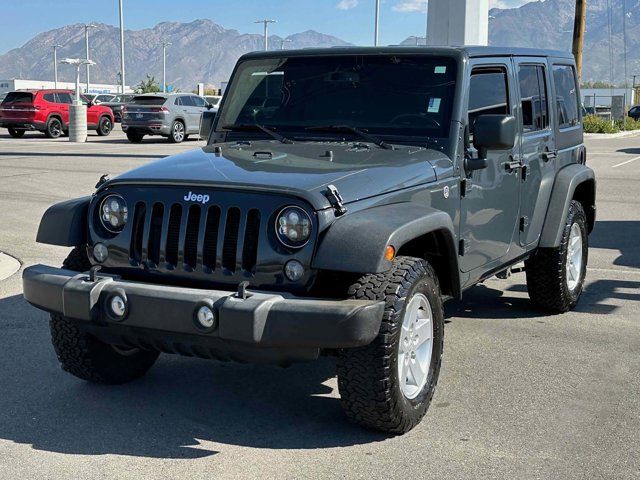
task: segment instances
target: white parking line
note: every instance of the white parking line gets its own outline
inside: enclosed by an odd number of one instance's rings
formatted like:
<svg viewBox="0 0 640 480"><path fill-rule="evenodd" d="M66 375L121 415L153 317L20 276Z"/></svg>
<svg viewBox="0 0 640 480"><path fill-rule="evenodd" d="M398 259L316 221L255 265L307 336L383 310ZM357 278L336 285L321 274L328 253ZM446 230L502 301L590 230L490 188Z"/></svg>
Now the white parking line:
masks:
<svg viewBox="0 0 640 480"><path fill-rule="evenodd" d="M615 168L628 164L637 160L640 160L640 156L634 158L618 164L617 164L611 167L614 168Z"/></svg>

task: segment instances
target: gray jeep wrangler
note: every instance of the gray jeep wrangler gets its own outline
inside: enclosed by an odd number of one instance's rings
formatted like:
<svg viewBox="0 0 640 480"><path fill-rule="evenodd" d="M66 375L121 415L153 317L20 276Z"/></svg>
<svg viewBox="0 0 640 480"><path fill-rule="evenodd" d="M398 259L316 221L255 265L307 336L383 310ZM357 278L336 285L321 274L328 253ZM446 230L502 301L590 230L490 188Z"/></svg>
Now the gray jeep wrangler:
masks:
<svg viewBox="0 0 640 480"><path fill-rule="evenodd" d="M240 58L208 137L208 146L153 162L112 179L102 178L94 195L53 205L43 217L36 240L42 243L74 247L61 269L37 264L24 270L24 296L31 304L50 313L53 344L63 369L82 379L107 384L125 383L145 374L161 352L217 359L281 364L316 359L320 354L336 356L339 391L347 417L360 425L394 433L408 432L425 414L436 388L443 350L443 300L460 299L467 288L523 262L532 306L555 312L572 310L581 295L587 265L588 237L595 222L595 178L586 161L575 67L571 55L559 52L477 47L463 48L385 47L252 53Z"/></svg>

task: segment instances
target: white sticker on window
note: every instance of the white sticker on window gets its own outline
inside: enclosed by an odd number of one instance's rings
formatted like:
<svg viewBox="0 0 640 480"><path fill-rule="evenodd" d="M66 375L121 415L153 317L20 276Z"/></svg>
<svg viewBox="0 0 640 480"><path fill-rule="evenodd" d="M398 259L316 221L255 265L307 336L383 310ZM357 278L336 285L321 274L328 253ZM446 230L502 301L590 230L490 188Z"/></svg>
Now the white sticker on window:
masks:
<svg viewBox="0 0 640 480"><path fill-rule="evenodd" d="M447 67L445 66L436 66L434 70L434 73L437 74L445 74L446 72Z"/></svg>
<svg viewBox="0 0 640 480"><path fill-rule="evenodd" d="M440 108L441 100L441 98L433 98L433 97L429 99L428 112L429 113L438 113Z"/></svg>

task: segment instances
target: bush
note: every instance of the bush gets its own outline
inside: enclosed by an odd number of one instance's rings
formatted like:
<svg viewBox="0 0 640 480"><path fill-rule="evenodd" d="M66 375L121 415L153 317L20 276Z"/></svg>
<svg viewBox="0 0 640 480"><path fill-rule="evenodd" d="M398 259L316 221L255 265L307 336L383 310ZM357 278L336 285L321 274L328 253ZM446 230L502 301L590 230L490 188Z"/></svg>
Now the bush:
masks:
<svg viewBox="0 0 640 480"><path fill-rule="evenodd" d="M634 120L633 118L627 117L626 117L624 122L621 120L616 121L616 126L621 130L627 130L625 131L634 130L639 130L640 128L640 121Z"/></svg>
<svg viewBox="0 0 640 480"><path fill-rule="evenodd" d="M583 120L583 127L585 133L616 133L620 131L619 125L614 124L609 120L599 117L596 115L586 115Z"/></svg>

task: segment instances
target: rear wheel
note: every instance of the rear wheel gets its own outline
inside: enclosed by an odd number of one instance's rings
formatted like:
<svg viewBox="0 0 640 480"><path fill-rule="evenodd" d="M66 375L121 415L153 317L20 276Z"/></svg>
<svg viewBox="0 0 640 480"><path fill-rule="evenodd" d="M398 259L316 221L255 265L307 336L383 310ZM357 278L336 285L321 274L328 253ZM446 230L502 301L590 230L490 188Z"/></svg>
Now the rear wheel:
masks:
<svg viewBox="0 0 640 480"><path fill-rule="evenodd" d="M434 393L439 374L443 349L444 315L437 276L429 263L414 257L396 257L389 272L366 275L350 288L350 297L358 299L384 300L386 305L379 335L372 343L364 347L343 350L337 363L338 384L344 411L350 420L363 426L391 433L405 433L418 424L427 411Z"/></svg>
<svg viewBox="0 0 640 480"><path fill-rule="evenodd" d="M44 133L47 138L59 138L63 133L63 126L61 120L55 117L51 117L47 122Z"/></svg>
<svg viewBox="0 0 640 480"><path fill-rule="evenodd" d="M129 141L133 143L138 143L142 142L144 135L134 130L129 130L125 133Z"/></svg>
<svg viewBox="0 0 640 480"><path fill-rule="evenodd" d="M170 143L180 143L185 140L186 135L185 130L185 125L179 120L173 122L171 129L171 133L169 135L168 139Z"/></svg>
<svg viewBox="0 0 640 480"><path fill-rule="evenodd" d="M106 116L102 116L104 117L101 117L96 131L99 136L107 136L111 133L113 126L113 124L110 118Z"/></svg>
<svg viewBox="0 0 640 480"><path fill-rule="evenodd" d="M77 321L58 315L51 315L50 326L52 342L62 369L81 379L94 383L109 384L122 384L136 379L144 375L154 364L158 356L158 352L132 348L126 348L108 344L101 341L81 329ZM85 247L75 247L64 262L63 267L67 269L82 272L88 270L91 265L87 257Z"/></svg>
<svg viewBox="0 0 640 480"><path fill-rule="evenodd" d="M20 138L24 136L25 132L25 130L20 129L8 128L8 132L11 137L16 138Z"/></svg>

